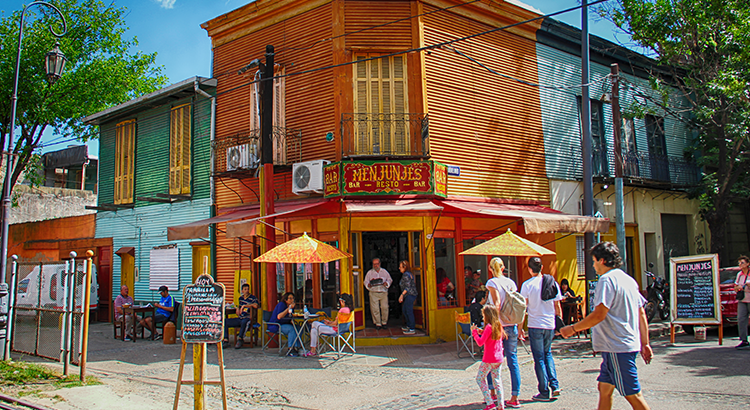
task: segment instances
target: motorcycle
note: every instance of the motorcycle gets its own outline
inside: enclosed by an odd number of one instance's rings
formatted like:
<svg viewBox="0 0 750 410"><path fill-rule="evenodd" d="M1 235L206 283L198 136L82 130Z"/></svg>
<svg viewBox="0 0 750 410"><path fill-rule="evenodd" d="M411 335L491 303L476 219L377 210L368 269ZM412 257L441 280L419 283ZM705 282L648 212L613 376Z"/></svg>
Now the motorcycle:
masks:
<svg viewBox="0 0 750 410"><path fill-rule="evenodd" d="M664 320L668 318L670 314L670 302L669 304L670 294L669 283L663 277L658 277L650 271L645 271L647 277L651 279L650 283L647 287L647 303L645 307L648 322L652 321L658 311L660 319ZM653 268L653 263L649 263L649 269Z"/></svg>

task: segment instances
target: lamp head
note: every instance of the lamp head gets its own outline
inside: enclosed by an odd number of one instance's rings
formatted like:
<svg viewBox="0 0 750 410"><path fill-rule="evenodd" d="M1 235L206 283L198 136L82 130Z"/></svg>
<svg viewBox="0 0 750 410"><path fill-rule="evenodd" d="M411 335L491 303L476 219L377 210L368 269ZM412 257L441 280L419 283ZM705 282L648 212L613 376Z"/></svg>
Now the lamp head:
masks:
<svg viewBox="0 0 750 410"><path fill-rule="evenodd" d="M59 48L59 42L56 42L54 48L45 55L45 63L47 79L50 85L54 84L62 75L66 61L67 61L64 55Z"/></svg>

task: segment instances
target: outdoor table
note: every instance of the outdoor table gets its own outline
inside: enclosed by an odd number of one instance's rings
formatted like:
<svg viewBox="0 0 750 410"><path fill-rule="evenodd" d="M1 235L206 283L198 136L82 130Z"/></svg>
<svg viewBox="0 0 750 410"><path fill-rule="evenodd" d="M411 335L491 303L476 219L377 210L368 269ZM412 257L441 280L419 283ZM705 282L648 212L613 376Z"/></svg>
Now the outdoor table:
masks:
<svg viewBox="0 0 750 410"><path fill-rule="evenodd" d="M145 313L151 313L152 318L155 314L156 307L145 305L133 305L135 306L125 307L123 305L123 315L121 320L123 321L123 330L125 327L125 318L127 314L133 315L133 336L132 340L135 344L137 337L136 331L137 321L137 313L144 313L144 319L145 317ZM153 331L151 335L151 340L154 340L155 333ZM123 331L123 339L125 333L127 333Z"/></svg>
<svg viewBox="0 0 750 410"><path fill-rule="evenodd" d="M293 347L298 342L305 349L305 342L303 336L307 329L307 324L312 320L314 321L322 317L318 314L309 314L307 318L303 315L305 314L294 313L292 319L292 324L294 327L297 335L292 345Z"/></svg>

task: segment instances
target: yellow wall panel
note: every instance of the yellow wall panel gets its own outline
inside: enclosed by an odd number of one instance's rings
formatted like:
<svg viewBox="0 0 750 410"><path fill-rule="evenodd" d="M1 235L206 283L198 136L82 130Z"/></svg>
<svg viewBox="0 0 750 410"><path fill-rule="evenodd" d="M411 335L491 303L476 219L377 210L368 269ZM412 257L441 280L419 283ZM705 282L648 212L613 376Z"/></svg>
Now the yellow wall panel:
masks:
<svg viewBox="0 0 750 410"><path fill-rule="evenodd" d="M296 234L306 232L311 235L312 231L312 224L311 220L296 220L290 222L290 232Z"/></svg>
<svg viewBox="0 0 750 410"><path fill-rule="evenodd" d="M338 218L322 218L317 220L317 232L335 232L339 230L339 222Z"/></svg>
<svg viewBox="0 0 750 410"><path fill-rule="evenodd" d="M351 220L351 231L370 231L374 232L381 231L422 231L423 227L422 218L418 217L358 217Z"/></svg>

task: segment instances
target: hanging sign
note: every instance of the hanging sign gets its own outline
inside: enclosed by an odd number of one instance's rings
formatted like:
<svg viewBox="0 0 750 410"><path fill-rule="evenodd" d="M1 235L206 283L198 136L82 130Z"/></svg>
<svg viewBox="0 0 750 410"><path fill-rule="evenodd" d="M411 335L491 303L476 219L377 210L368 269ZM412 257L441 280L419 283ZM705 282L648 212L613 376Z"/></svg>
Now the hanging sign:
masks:
<svg viewBox="0 0 750 410"><path fill-rule="evenodd" d="M222 341L224 329L224 309L225 289L223 284L214 282L211 276L203 274L198 277L193 285L184 286L183 293L182 338L185 343L217 343Z"/></svg>
<svg viewBox="0 0 750 410"><path fill-rule="evenodd" d="M447 196L447 170L445 165L432 161L343 161L343 162L327 165L324 172L325 185L325 196L352 195L387 195L420 194Z"/></svg>

